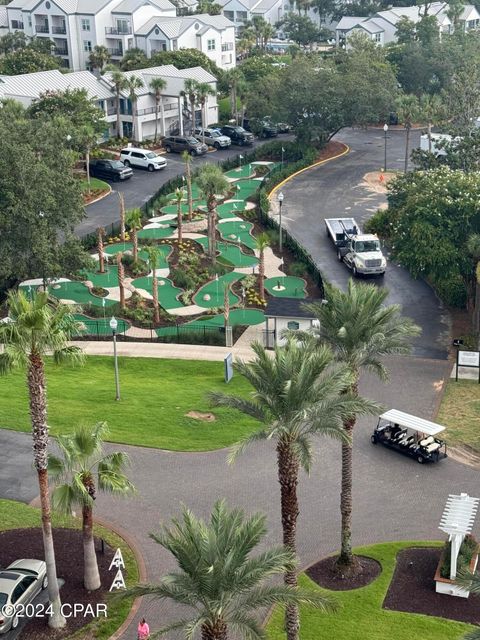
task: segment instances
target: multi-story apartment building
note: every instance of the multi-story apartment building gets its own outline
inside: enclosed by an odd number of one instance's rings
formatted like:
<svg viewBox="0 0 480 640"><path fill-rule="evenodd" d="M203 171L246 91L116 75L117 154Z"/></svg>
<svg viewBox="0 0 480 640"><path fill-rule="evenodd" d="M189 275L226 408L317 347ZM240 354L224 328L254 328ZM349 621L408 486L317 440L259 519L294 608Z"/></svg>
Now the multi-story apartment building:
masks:
<svg viewBox="0 0 480 640"><path fill-rule="evenodd" d="M150 56L152 49L147 40L155 40L155 29L161 28L165 19L165 30L170 33L177 33L177 37L163 38L167 49L194 47L203 51L220 66L227 68L235 65L234 27L224 17L198 16L196 23L182 22L176 31L172 29L172 22L176 20L176 7L168 0L12 0L0 14L0 30L21 31L30 37L47 38L52 41L52 53L61 57L63 66L72 70L82 70L87 68L90 54L97 44L107 47L113 61L119 61L126 51L145 42L145 52ZM195 34L195 24L199 25L197 31L204 30L203 34ZM148 32L149 28L145 25L153 25L153 37Z"/></svg>

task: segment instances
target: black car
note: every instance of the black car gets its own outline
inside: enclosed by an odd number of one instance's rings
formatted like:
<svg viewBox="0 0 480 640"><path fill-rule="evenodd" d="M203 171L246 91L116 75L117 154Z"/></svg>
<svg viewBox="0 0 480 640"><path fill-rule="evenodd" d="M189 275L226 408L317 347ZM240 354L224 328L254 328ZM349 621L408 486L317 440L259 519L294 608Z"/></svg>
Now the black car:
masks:
<svg viewBox="0 0 480 640"><path fill-rule="evenodd" d="M164 138L163 142L163 146L167 153L175 152L179 153L186 151L193 156L204 155L208 150L207 146L192 136L182 136L169 136Z"/></svg>
<svg viewBox="0 0 480 640"><path fill-rule="evenodd" d="M243 127L234 125L226 125L221 128L221 133L231 139L232 143L237 145L244 146L250 146L253 144L254 138L253 134L251 132L247 132Z"/></svg>
<svg viewBox="0 0 480 640"><path fill-rule="evenodd" d="M126 167L120 160L100 159L94 159L90 161L90 175L95 177L108 179L114 181L123 181L132 177L133 173L132 169L130 167Z"/></svg>
<svg viewBox="0 0 480 640"><path fill-rule="evenodd" d="M278 134L278 130L276 125L266 118L261 120L259 119L254 118L247 120L246 118L244 121L244 126L247 131L250 131L256 134L261 138L267 138L276 137Z"/></svg>

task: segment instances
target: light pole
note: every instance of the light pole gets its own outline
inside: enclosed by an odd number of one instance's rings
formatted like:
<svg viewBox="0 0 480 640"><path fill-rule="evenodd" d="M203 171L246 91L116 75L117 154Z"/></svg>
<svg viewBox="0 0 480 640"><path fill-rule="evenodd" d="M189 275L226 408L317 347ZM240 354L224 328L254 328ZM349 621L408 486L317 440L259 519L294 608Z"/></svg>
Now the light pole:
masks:
<svg viewBox="0 0 480 640"><path fill-rule="evenodd" d="M279 205L279 248L281 254L283 250L282 226L282 206L284 198L284 194L280 191L277 196L277 198Z"/></svg>
<svg viewBox="0 0 480 640"><path fill-rule="evenodd" d="M383 128L384 132L384 172L388 171L387 170L387 133L389 128L387 124L385 123Z"/></svg>
<svg viewBox="0 0 480 640"><path fill-rule="evenodd" d="M113 337L114 357L115 383L116 389L116 401L120 401L120 386L119 381L118 362L117 353L116 332L118 325L118 321L113 315L109 323L112 330Z"/></svg>

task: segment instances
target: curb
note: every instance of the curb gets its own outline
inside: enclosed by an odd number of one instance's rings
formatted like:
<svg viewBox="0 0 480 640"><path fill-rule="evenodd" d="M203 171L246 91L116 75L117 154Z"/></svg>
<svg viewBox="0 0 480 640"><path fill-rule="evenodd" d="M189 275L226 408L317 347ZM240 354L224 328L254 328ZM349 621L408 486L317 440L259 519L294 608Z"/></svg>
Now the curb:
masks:
<svg viewBox="0 0 480 640"><path fill-rule="evenodd" d="M94 200L90 201L89 203L84 205L84 207L87 207L93 204L94 204L110 195L113 191L112 187L109 184L109 190L104 193Z"/></svg>
<svg viewBox="0 0 480 640"><path fill-rule="evenodd" d="M295 172L286 178L278 184L270 191L269 195L269 199L275 194L278 189L291 180L295 177L318 166L325 164L331 161L339 158L349 153L351 148L345 143L340 143L344 148L344 150L336 155L317 162Z"/></svg>

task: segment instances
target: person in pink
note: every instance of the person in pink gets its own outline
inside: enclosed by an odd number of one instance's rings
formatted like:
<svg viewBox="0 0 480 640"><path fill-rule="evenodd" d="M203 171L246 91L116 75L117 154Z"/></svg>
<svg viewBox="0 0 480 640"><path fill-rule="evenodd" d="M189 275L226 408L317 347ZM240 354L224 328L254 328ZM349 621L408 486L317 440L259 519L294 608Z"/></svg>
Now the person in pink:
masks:
<svg viewBox="0 0 480 640"><path fill-rule="evenodd" d="M147 640L150 636L150 631L149 626L146 622L145 618L144 618L139 622L137 632L138 630L138 640Z"/></svg>

